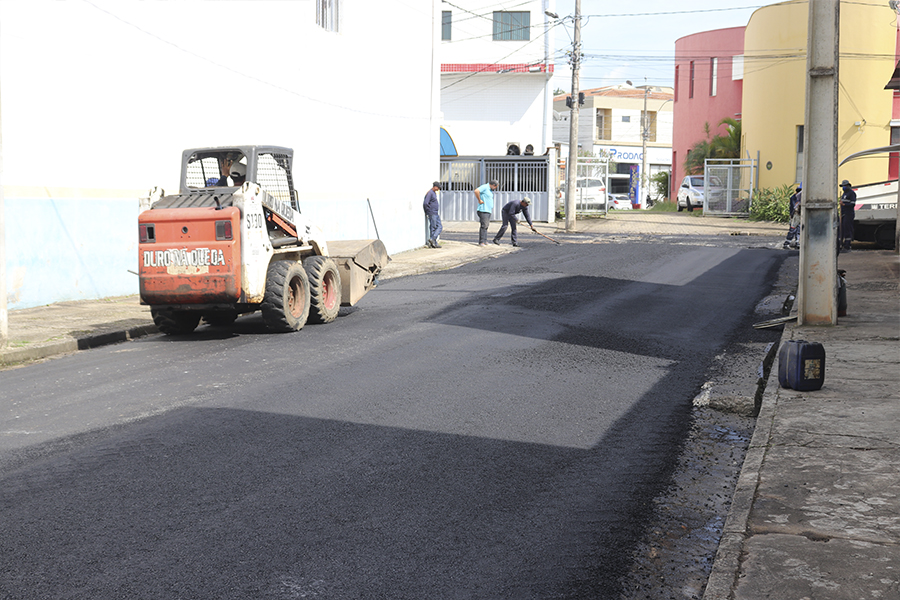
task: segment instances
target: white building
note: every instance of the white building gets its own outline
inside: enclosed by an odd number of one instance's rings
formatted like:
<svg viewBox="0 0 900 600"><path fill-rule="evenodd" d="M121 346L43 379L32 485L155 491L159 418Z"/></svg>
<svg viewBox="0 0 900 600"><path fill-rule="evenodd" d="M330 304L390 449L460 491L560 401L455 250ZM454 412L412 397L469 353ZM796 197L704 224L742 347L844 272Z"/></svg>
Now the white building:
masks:
<svg viewBox="0 0 900 600"><path fill-rule="evenodd" d="M629 182L635 166L642 167L644 142L642 138L641 121L646 105L647 121L647 169L649 177L661 171L671 171L673 118L672 108L673 92L672 88L648 87L637 87L627 84L584 90L585 102L579 109L578 132L578 145L583 150L588 150L599 156L606 155L616 165L610 172L609 192L616 194L629 194ZM570 109L566 105L566 95L554 97L553 141L568 149ZM563 156L567 156L567 150L563 150Z"/></svg>
<svg viewBox="0 0 900 600"><path fill-rule="evenodd" d="M176 193L183 148L241 144L273 144L294 148L294 175L302 210L321 225L329 239L369 238L379 233L391 254L420 245L424 238L422 198L439 171L439 128L441 3L437 0L418 1L413 10L405 0L311 0L307 2L142 2L130 0L33 0L0 3L0 127L5 205L7 286L10 309L66 300L137 293L137 222L138 198L157 185ZM403 161L403 177L385 163ZM403 90L404 103L396 103L396 90Z"/></svg>
<svg viewBox="0 0 900 600"><path fill-rule="evenodd" d="M533 146L534 154L542 154L551 145L552 117L552 98L550 80L552 76L553 20L544 13L554 9L554 0L509 1L497 0L458 0L452 3L443 2L440 51L442 124L452 136L460 155L505 155L509 144L515 144L523 154L527 145Z"/></svg>

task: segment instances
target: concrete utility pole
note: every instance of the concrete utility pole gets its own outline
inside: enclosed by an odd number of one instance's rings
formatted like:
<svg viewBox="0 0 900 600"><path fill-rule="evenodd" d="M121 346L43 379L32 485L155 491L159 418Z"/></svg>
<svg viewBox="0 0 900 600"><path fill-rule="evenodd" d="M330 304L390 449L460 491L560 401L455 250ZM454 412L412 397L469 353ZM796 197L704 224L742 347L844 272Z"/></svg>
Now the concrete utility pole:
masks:
<svg viewBox="0 0 900 600"><path fill-rule="evenodd" d="M806 98L805 108L802 209L801 216L801 240L798 295L798 324L836 325L837 321L837 246L836 215L838 112L839 25L840 21L839 0L817 0L809 3Z"/></svg>
<svg viewBox="0 0 900 600"><path fill-rule="evenodd" d="M578 135L578 121L580 106L579 101L579 69L581 54L580 28L581 24L581 0L575 0L575 6L573 48L571 60L572 70L572 105L570 111L569 154L567 165L566 207L566 232L572 232L576 230L575 201L577 169Z"/></svg>
<svg viewBox="0 0 900 600"><path fill-rule="evenodd" d="M647 110L647 106L649 87L645 76L645 83L644 100L641 124L642 138L642 162L640 176L640 181L639 196L637 199L639 206L646 208L646 204L649 193L648 188L649 182L647 174L647 145L649 134L649 116Z"/></svg>

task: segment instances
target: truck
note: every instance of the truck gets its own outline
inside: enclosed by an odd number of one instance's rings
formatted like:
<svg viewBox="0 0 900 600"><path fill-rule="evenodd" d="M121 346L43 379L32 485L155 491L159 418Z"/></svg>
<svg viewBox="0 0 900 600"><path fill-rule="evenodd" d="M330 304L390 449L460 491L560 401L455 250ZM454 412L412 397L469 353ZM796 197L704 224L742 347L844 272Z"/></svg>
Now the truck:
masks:
<svg viewBox="0 0 900 600"><path fill-rule="evenodd" d="M874 243L879 247L889 249L894 248L896 228L898 193L898 184L896 180L863 185L853 188L857 194L857 202L855 208L854 233L854 240Z"/></svg>
<svg viewBox="0 0 900 600"><path fill-rule="evenodd" d="M873 242L879 247L889 249L894 248L900 241L900 231L897 227L898 213L898 181L897 179L853 187L857 194L857 203L855 207L854 232L854 239L858 241ZM887 146L872 148L851 154L839 162L839 167L852 160L880 154L900 152L900 144L892 144ZM891 154L889 160L896 160L896 154Z"/></svg>
<svg viewBox="0 0 900 600"><path fill-rule="evenodd" d="M240 315L259 310L268 329L277 332L300 331L306 323L328 323L336 320L341 306L352 306L377 285L377 276L390 259L380 239L325 241L321 228L302 215L292 173L293 149L279 146L252 145L187 149L183 151L179 193L168 195L157 186L142 201L138 221L140 302L150 307L152 318L162 334L179 335L192 333L202 320L214 326L229 325Z"/></svg>

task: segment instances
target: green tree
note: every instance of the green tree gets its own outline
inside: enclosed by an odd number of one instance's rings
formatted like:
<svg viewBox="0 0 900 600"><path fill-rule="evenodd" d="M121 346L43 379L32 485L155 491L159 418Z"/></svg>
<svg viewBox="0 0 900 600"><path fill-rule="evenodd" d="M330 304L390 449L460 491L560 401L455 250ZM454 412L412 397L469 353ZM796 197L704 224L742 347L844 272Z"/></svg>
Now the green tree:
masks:
<svg viewBox="0 0 900 600"><path fill-rule="evenodd" d="M711 140L710 145L711 154L710 158L740 158L741 154L741 121L728 117L720 120L719 125L726 125L728 129L724 135L718 135Z"/></svg>
<svg viewBox="0 0 900 600"><path fill-rule="evenodd" d="M700 174L704 171L705 159L710 158L740 158L741 152L741 122L733 118L727 117L720 121L718 125L726 125L728 128L725 134L710 138L710 128L708 122L704 123L704 131L707 138L694 143L689 150L683 165L688 174Z"/></svg>

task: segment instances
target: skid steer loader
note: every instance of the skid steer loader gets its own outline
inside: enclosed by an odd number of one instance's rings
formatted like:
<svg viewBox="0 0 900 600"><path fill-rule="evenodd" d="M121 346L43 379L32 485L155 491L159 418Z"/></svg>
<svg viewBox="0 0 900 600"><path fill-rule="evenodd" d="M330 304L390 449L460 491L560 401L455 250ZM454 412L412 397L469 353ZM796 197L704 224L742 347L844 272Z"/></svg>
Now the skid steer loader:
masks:
<svg viewBox="0 0 900 600"><path fill-rule="evenodd" d="M158 330L170 335L191 333L202 319L213 325L227 325L241 314L260 310L268 329L280 332L299 331L306 322L327 323L336 319L340 306L351 306L376 285L377 275L390 259L381 240L324 241L321 230L300 214L292 176L292 149L274 146L237 146L188 149L183 154L179 194L167 196L157 187L142 202L139 218L139 267L141 304L149 305Z"/></svg>

